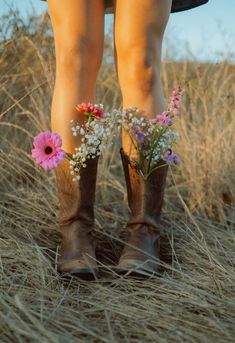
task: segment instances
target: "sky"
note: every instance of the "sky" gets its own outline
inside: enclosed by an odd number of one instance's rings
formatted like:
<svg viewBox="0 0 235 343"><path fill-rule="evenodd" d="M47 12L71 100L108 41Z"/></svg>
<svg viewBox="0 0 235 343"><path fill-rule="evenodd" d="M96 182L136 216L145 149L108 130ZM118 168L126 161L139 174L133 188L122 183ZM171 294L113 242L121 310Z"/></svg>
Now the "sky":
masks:
<svg viewBox="0 0 235 343"><path fill-rule="evenodd" d="M169 20L164 36L163 51L163 55L164 59L170 58L181 59L187 57L201 61L208 61L217 63L226 58L232 60L235 64L235 0L210 0L207 4L190 10L171 14ZM39 0L0 0L0 15L6 13L9 6L20 9L20 13L24 18L32 12L34 7L36 14L40 14L47 9L47 3ZM112 32L113 20L113 14L105 15L105 32Z"/></svg>

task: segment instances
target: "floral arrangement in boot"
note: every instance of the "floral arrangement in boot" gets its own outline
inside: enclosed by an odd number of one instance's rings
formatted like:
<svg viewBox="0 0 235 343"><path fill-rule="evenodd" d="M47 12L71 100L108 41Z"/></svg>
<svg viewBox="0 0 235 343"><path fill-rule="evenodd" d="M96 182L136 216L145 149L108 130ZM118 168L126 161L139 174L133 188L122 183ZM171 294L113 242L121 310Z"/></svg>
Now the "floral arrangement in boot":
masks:
<svg viewBox="0 0 235 343"><path fill-rule="evenodd" d="M154 118L148 119L140 115L138 107L131 107L124 109L121 119L122 125L123 127L129 134L133 144L138 154L138 161L131 161L137 168L145 180L155 170L164 166L174 164L178 165L180 162L179 158L172 150L173 145L179 141L179 134L171 129L175 119L179 116L179 111L184 90L180 86L176 86L173 91L169 99L167 109L160 114L156 114ZM160 162L165 161L165 164Z"/></svg>
<svg viewBox="0 0 235 343"><path fill-rule="evenodd" d="M81 103L76 106L76 108L80 114L85 117L83 123L77 123L73 120L70 121L72 125L71 131L74 136L81 135L81 145L75 148L74 154L66 153L62 148L62 139L58 133L48 131L42 132L35 136L33 142L32 156L35 160L35 162L45 170L49 170L56 167L66 158L69 160L71 172L74 181L79 180L81 175L79 175L81 167L86 167L86 160L92 158L92 159L101 154L102 150L106 148L110 140L111 135L115 126L115 109L113 113L104 112L102 103L100 105L89 103Z"/></svg>
<svg viewBox="0 0 235 343"><path fill-rule="evenodd" d="M79 113L84 116L84 121L77 123L71 119L72 128L71 129L74 136L81 135L81 145L75 148L74 154L66 153L62 148L62 140L58 133L48 131L42 132L34 137L32 155L36 163L46 170L52 169L56 167L66 158L70 161L71 174L74 181L80 180L80 169L86 166L86 160L100 155L109 143L115 129L123 127L129 134L136 150L138 154L138 161L131 161L137 165L140 174L146 179L154 170L170 164L174 164L178 165L180 161L178 157L172 150L173 145L178 142L179 134L171 129L175 119L179 114L180 105L182 100L183 90L180 86L176 86L171 94L167 108L163 113L155 115L155 117L150 119L141 116L137 107L129 107L122 112L114 109L112 113L104 112L103 104L82 103L75 106ZM163 161L167 163L159 163Z"/></svg>

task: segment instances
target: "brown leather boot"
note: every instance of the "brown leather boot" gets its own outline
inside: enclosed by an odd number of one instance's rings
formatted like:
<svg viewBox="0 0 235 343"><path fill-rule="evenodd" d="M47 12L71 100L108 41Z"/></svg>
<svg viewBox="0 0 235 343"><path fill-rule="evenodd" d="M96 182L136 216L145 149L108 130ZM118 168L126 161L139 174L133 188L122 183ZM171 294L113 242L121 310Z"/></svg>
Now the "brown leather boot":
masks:
<svg viewBox="0 0 235 343"><path fill-rule="evenodd" d="M60 251L60 256L58 262L58 272L65 273L75 274L80 277L86 279L94 279L97 269L95 250L91 235L94 225L94 211L95 193L98 158L86 160L87 168L81 168L79 181L73 181L69 166L69 162L66 158L55 170L58 193L59 201L59 207L58 220L59 226L62 236L62 243Z"/></svg>
<svg viewBox="0 0 235 343"><path fill-rule="evenodd" d="M127 223L127 227L129 235L128 244L124 248L117 267L119 272L123 273L128 271L132 274L150 275L158 271L158 265L155 260L160 258L160 232L159 225L161 209L163 204L163 198L168 166L162 167L152 172L146 181L139 173L135 167L130 161L128 157L121 148L121 154L125 177L127 187L128 201L131 212L131 217ZM161 160L160 164L165 164L165 162Z"/></svg>

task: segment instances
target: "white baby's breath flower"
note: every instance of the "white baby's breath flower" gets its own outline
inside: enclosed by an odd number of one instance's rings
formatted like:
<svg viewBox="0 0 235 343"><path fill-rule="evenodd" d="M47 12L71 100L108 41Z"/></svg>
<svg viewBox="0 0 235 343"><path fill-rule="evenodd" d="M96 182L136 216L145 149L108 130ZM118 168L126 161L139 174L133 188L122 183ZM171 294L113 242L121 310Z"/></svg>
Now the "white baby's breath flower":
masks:
<svg viewBox="0 0 235 343"><path fill-rule="evenodd" d="M80 147L75 147L75 154L73 154L73 162L71 165L72 171L75 175L79 175L80 169L86 167L86 161L90 158L94 159L96 156L100 156L101 152L108 147L112 143L110 138L114 137L114 129L119 128L120 129L123 123L127 122L125 118L126 113L115 109L111 112L104 112L103 118L93 118L93 120L87 122L82 124L78 123L73 125L72 131L74 135L81 134L81 143ZM103 108L103 104L94 104L95 107ZM138 123L140 119L136 118L136 122ZM130 109L134 111L134 108Z"/></svg>
<svg viewBox="0 0 235 343"><path fill-rule="evenodd" d="M95 154L96 152L96 148L94 147L92 147L90 151L92 153L90 154Z"/></svg>
<svg viewBox="0 0 235 343"><path fill-rule="evenodd" d="M77 165L75 164L77 163L73 160L70 160L70 164L73 166Z"/></svg>

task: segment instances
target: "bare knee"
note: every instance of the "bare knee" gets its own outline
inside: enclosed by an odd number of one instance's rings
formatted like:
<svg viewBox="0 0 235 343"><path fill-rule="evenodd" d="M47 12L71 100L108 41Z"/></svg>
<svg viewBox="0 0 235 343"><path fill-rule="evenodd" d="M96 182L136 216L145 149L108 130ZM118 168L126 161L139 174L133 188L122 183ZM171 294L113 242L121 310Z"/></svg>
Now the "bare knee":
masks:
<svg viewBox="0 0 235 343"><path fill-rule="evenodd" d="M56 54L56 62L59 68L67 70L73 70L76 74L80 72L87 75L92 74L97 74L99 70L102 60L102 46L97 46L97 42L94 41L94 39L80 35L75 37L70 36L68 39L59 39L55 40Z"/></svg>
<svg viewBox="0 0 235 343"><path fill-rule="evenodd" d="M123 44L117 48L117 60L119 79L120 84L122 89L129 88L130 87L138 90L143 96L147 95L153 91L159 81L160 77L160 53L161 46L158 50L158 44L151 44L147 41L144 43L146 44L138 43Z"/></svg>
<svg viewBox="0 0 235 343"><path fill-rule="evenodd" d="M158 81L159 83L160 76L161 54L161 48L165 24L164 26L160 19L159 22L148 22L144 25L140 24L139 27L134 20L132 27L130 24L130 33L126 32L120 25L116 28L115 42L116 54L116 60L120 84L121 88L126 87L131 87L138 88L143 94L151 92Z"/></svg>

